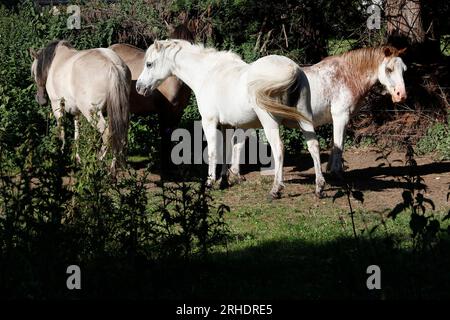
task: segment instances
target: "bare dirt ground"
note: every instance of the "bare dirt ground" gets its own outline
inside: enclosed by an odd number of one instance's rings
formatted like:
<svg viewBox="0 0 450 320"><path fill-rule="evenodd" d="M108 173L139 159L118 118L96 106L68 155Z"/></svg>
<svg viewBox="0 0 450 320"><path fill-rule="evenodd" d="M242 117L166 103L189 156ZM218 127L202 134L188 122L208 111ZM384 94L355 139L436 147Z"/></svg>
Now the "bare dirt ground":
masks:
<svg viewBox="0 0 450 320"><path fill-rule="evenodd" d="M347 183L355 189L364 192L364 208L370 210L380 210L394 207L402 200L401 192L409 186L404 176L408 174L408 168L404 167L405 154L394 150L384 159L378 159L381 155L374 147L345 150L344 156L346 169L345 176ZM450 190L450 161L438 161L429 156L416 156L415 159L417 163L416 172L423 178L424 196L432 200L437 209L450 208L450 202L447 202L447 195ZM309 154L305 154L300 160L305 160L297 166L287 165L284 170L288 193L300 193L309 192L313 196L314 171L312 167L312 162L309 158ZM325 191L328 198L333 196L340 187L338 181L334 182L326 174L327 184ZM248 179L257 179L259 172L247 173ZM328 154L323 153L322 167L325 168ZM338 205L346 206L345 201L337 201Z"/></svg>
<svg viewBox="0 0 450 320"><path fill-rule="evenodd" d="M402 193L404 189L408 188L408 184L404 177L408 172L408 168L404 166L405 154L397 151L392 151L386 159L378 159L381 154L374 148L355 148L344 151L344 156L346 169L345 174L345 181L356 190L362 191L364 195L364 203L360 204L355 201L355 208L379 211L394 208L396 204L402 202ZM286 159L284 169L285 188L281 199L274 201L289 202L296 198L305 197L312 203L332 204L332 197L342 186L339 181L333 179L325 173L327 184L325 190L326 195L324 199L318 200L314 194L314 188L315 178L312 160L308 153L302 153L297 159ZM414 156L417 163L416 172L423 178L424 196L432 200L438 210L444 210L450 208L450 201L447 201L447 195L450 191L450 161L439 161L430 156ZM236 198L241 198L241 193L246 191L245 185L260 185L261 189L257 197L262 201L266 201L265 196L269 191L273 176L262 175L258 166L252 165L242 165L241 170L246 180L242 183L241 188L232 185L229 189L224 191L223 196L232 202ZM333 205L345 209L349 209L346 200L342 198L337 200ZM156 187L159 180L159 174L151 174L150 179L153 183L149 185L150 189ZM325 170L328 159L328 152L322 152L322 169ZM239 203L228 203L233 206L239 206ZM249 192L254 192L254 188L248 187Z"/></svg>

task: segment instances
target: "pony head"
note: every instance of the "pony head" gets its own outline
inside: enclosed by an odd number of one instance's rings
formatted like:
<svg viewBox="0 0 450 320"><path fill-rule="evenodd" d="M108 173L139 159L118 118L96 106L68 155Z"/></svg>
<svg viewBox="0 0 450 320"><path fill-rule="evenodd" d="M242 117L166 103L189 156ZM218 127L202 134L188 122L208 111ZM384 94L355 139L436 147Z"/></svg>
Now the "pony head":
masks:
<svg viewBox="0 0 450 320"><path fill-rule="evenodd" d="M380 82L390 94L394 103L399 102L405 101L407 96L403 76L403 72L407 70L407 68L400 56L406 49L398 50L392 47L386 47L383 49L384 57L382 62L378 68L378 79Z"/></svg>
<svg viewBox="0 0 450 320"><path fill-rule="evenodd" d="M146 96L150 95L152 91L156 89L165 79L172 75L171 63L167 63L168 49L173 42L166 40L164 41L155 41L147 50L144 60L144 67L136 83L136 89L139 94Z"/></svg>
<svg viewBox="0 0 450 320"><path fill-rule="evenodd" d="M51 65L55 56L57 47L61 45L71 49L72 47L69 42L62 40L56 40L51 42L45 47L37 51L30 49L29 52L33 60L31 68L31 73L36 83L37 87L36 101L41 105L47 104L47 99L46 86L48 74Z"/></svg>
<svg viewBox="0 0 450 320"><path fill-rule="evenodd" d="M34 49L30 49L29 51L33 61L31 68L31 74L36 84L37 88L37 92L35 96L36 102L40 105L46 105L48 101L45 87L46 85L46 81L45 81L38 76L38 70L37 72L38 65L38 61L39 57L41 54L41 50L37 51L37 53Z"/></svg>

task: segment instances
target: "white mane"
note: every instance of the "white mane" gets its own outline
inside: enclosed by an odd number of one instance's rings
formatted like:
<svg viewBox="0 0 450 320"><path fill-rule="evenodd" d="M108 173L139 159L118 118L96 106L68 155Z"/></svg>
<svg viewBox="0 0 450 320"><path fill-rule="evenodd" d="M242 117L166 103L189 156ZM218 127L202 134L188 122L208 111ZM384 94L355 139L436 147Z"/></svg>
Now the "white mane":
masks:
<svg viewBox="0 0 450 320"><path fill-rule="evenodd" d="M187 49L198 52L199 54L204 55L204 57L208 59L221 60L230 61L243 62L241 56L231 51L220 51L215 48L211 47L206 47L202 44L192 44L189 42L184 40L180 40L165 40L166 46L169 47L174 46L178 46L184 49Z"/></svg>

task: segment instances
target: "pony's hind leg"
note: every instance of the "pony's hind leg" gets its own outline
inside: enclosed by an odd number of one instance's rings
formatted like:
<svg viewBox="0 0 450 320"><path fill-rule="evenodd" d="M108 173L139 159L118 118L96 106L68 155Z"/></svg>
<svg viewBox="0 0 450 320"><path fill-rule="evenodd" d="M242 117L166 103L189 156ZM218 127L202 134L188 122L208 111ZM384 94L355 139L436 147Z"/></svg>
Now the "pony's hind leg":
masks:
<svg viewBox="0 0 450 320"><path fill-rule="evenodd" d="M325 180L323 176L321 168L320 153L319 145L316 133L312 124L305 121L300 121L300 127L303 133L306 140L309 152L313 160L314 164L315 173L316 179L316 188L315 193L319 198L323 197L323 191L325 184Z"/></svg>
<svg viewBox="0 0 450 320"><path fill-rule="evenodd" d="M277 120L268 113L260 108L256 107L254 109L257 114L260 121L264 129L265 134L270 146L271 147L275 163L274 166L275 173L273 186L269 194L274 198L281 198L281 192L284 187L283 180L283 170L284 150L284 146L279 133L279 124Z"/></svg>
<svg viewBox="0 0 450 320"><path fill-rule="evenodd" d="M331 172L331 169L334 157L334 152L333 154L334 146L334 140L335 139L331 138L331 147L332 145L330 152L328 160L326 167L326 172Z"/></svg>
<svg viewBox="0 0 450 320"><path fill-rule="evenodd" d="M99 113L99 120L97 124L97 127L99 131L102 135L102 146L99 155L99 161L103 161L107 153L109 148L110 138L110 131L108 127L106 125L106 121L100 111ZM113 155L110 167L111 176L115 178L116 176L117 162L117 158L116 154L113 154Z"/></svg>
<svg viewBox="0 0 450 320"><path fill-rule="evenodd" d="M75 157L76 163L79 164L81 163L81 159L79 153L79 115L75 115L74 118L74 141L76 150Z"/></svg>
<svg viewBox="0 0 450 320"><path fill-rule="evenodd" d="M109 130L107 127L105 119L102 113L99 109L96 114L97 114L97 121L96 125L97 129L102 136L102 146L99 155L99 160L103 160L107 153L110 138L109 135Z"/></svg>

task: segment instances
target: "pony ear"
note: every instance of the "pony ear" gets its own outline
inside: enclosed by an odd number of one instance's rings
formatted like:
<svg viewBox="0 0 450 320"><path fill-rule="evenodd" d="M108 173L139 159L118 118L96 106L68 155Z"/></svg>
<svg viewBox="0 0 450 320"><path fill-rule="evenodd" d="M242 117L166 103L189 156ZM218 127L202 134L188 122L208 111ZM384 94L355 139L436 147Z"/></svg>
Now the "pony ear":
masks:
<svg viewBox="0 0 450 320"><path fill-rule="evenodd" d="M28 49L30 56L34 59L36 59L38 55L38 53L34 50L36 49L30 48Z"/></svg>
<svg viewBox="0 0 450 320"><path fill-rule="evenodd" d="M156 51L160 51L160 50L162 47L162 45L160 41L156 40L154 43Z"/></svg>
<svg viewBox="0 0 450 320"><path fill-rule="evenodd" d="M168 32L169 35L173 34L175 30L176 29L165 20L164 21L164 22L167 28Z"/></svg>
<svg viewBox="0 0 450 320"><path fill-rule="evenodd" d="M398 55L401 56L399 55L404 55L407 50L407 47L405 47L399 50L398 51Z"/></svg>
<svg viewBox="0 0 450 320"><path fill-rule="evenodd" d="M393 50L392 52L391 48L387 47L384 48L384 53L385 57L388 57L392 55L393 54Z"/></svg>

